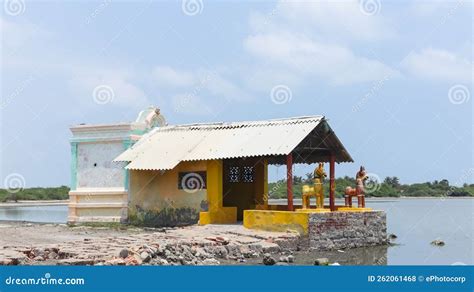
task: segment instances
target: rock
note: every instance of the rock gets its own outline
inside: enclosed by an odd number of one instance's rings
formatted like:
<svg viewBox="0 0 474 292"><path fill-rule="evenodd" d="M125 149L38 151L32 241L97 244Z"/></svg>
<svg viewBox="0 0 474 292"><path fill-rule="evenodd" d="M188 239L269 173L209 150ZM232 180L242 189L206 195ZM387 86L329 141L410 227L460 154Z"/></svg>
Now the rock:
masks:
<svg viewBox="0 0 474 292"><path fill-rule="evenodd" d="M64 259L59 261L55 264L60 265L81 265L79 266L86 265L92 265L96 262L92 259Z"/></svg>
<svg viewBox="0 0 474 292"><path fill-rule="evenodd" d="M279 258L279 262L285 262L285 263L289 262L288 257L284 256L282 256Z"/></svg>
<svg viewBox="0 0 474 292"><path fill-rule="evenodd" d="M122 249L119 253L119 257L123 258L124 259L128 257L129 253L128 249Z"/></svg>
<svg viewBox="0 0 474 292"><path fill-rule="evenodd" d="M217 236L216 238L215 238L217 242L221 243L223 245L227 245L229 243L229 239L226 237Z"/></svg>
<svg viewBox="0 0 474 292"><path fill-rule="evenodd" d="M287 258L289 263L294 263L294 256L293 255L289 255Z"/></svg>
<svg viewBox="0 0 474 292"><path fill-rule="evenodd" d="M315 260L314 265L323 266L327 266L329 264L329 260L326 258L319 258Z"/></svg>
<svg viewBox="0 0 474 292"><path fill-rule="evenodd" d="M434 240L430 243L433 245L438 246L444 246L445 244L445 242L441 240Z"/></svg>
<svg viewBox="0 0 474 292"><path fill-rule="evenodd" d="M158 265L169 265L169 262L165 259L158 259L157 262Z"/></svg>
<svg viewBox="0 0 474 292"><path fill-rule="evenodd" d="M107 265L125 265L125 262L123 258L116 258L118 259L113 259L105 262L104 264Z"/></svg>
<svg viewBox="0 0 474 292"><path fill-rule="evenodd" d="M244 245L240 246L240 254L246 258L248 258L252 257L253 253L253 252L248 246Z"/></svg>
<svg viewBox="0 0 474 292"><path fill-rule="evenodd" d="M340 266L340 264L336 262L329 265L333 266Z"/></svg>
<svg viewBox="0 0 474 292"><path fill-rule="evenodd" d="M267 241L261 243L263 253L277 253L281 250L279 245L275 243L271 242L267 242Z"/></svg>
<svg viewBox="0 0 474 292"><path fill-rule="evenodd" d="M209 258L202 261L203 266L204 265L220 265L220 262L217 260L213 258Z"/></svg>
<svg viewBox="0 0 474 292"><path fill-rule="evenodd" d="M140 255L140 257L142 261L142 262L146 263L150 261L151 259L151 257L149 253L145 251L143 251Z"/></svg>
<svg viewBox="0 0 474 292"><path fill-rule="evenodd" d="M34 257L43 256L44 254L44 250L38 248L34 248L31 252L32 256Z"/></svg>
<svg viewBox="0 0 474 292"><path fill-rule="evenodd" d="M135 265L140 265L142 264L142 260L141 260L140 256L136 255L129 255L125 260L125 264L128 265L137 266Z"/></svg>
<svg viewBox="0 0 474 292"><path fill-rule="evenodd" d="M48 254L48 258L51 259L57 259L59 256L56 252L52 251Z"/></svg>
<svg viewBox="0 0 474 292"><path fill-rule="evenodd" d="M288 266L288 263L284 262L279 262L274 265L278 266Z"/></svg>
<svg viewBox="0 0 474 292"><path fill-rule="evenodd" d="M44 261L45 260L43 256L37 256L33 258L35 259L33 260L38 261Z"/></svg>
<svg viewBox="0 0 474 292"><path fill-rule="evenodd" d="M266 265L274 265L276 264L276 260L268 253L266 253L265 255L264 253L263 260L263 264Z"/></svg>

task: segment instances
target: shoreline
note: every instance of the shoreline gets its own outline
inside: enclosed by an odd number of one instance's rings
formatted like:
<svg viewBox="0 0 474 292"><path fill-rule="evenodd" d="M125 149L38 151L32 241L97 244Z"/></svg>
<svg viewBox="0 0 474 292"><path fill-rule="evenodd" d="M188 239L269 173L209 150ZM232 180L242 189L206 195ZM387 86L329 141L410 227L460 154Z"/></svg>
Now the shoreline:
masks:
<svg viewBox="0 0 474 292"><path fill-rule="evenodd" d="M61 205L67 206L69 202L69 200L19 200L16 202L4 202L0 203L0 207L26 207L45 206L63 206Z"/></svg>
<svg viewBox="0 0 474 292"><path fill-rule="evenodd" d="M47 206L67 206L70 200L20 200L17 202L4 202L0 203L0 208L5 207L24 207ZM384 201L389 200L394 201L402 199L441 199L446 200L446 199L450 200L457 199L466 199L464 200L474 199L474 197L469 197L465 196L463 197L437 197L431 196L433 197L428 196L416 197L406 197L400 196L402 197L366 197L366 201ZM269 199L269 201L277 202L280 201L286 201L286 198L280 198L278 199ZM343 198L336 198L336 200L341 200L342 202ZM301 198L295 198L295 200L301 200Z"/></svg>

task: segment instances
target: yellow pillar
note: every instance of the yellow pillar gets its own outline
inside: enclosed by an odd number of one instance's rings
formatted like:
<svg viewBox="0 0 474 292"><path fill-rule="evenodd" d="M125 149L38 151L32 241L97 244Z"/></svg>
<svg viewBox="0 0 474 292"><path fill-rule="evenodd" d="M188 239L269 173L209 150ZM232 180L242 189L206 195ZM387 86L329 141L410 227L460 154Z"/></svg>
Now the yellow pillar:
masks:
<svg viewBox="0 0 474 292"><path fill-rule="evenodd" d="M207 162L207 190L208 212L200 212L200 219L199 223L202 225L209 224L214 224L235 223L237 220L237 207L223 207L223 160L212 160Z"/></svg>

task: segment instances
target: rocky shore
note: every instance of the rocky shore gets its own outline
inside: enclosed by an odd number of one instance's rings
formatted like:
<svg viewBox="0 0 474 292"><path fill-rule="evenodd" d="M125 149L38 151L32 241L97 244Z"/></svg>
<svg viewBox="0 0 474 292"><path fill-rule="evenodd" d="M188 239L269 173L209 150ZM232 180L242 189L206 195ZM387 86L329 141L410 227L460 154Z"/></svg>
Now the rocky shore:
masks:
<svg viewBox="0 0 474 292"><path fill-rule="evenodd" d="M268 263L270 256L272 264L289 262L293 261L291 254L298 249L299 239L298 234L289 232L281 233L249 230L239 225L221 225L193 226L178 228L166 228L154 229L150 228L96 227L84 226L72 227L62 224L0 223L0 265L211 265L244 263L250 260Z"/></svg>

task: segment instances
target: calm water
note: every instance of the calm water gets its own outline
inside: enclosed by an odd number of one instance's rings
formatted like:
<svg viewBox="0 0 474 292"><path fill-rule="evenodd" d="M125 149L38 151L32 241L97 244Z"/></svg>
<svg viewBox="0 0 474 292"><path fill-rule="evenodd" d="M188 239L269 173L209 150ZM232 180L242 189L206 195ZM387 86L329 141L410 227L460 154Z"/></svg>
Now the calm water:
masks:
<svg viewBox="0 0 474 292"><path fill-rule="evenodd" d="M368 199L367 206L372 208L386 211L387 215L388 233L396 234L398 238L394 241L398 245L387 247L361 248L343 252L304 254L296 254L298 264L311 264L316 257L327 257L333 262L338 262L342 264L363 264L370 265L374 264L403 265L448 265L456 263L474 264L474 199L413 199L373 200ZM36 207L0 207L0 220L30 221L35 222L64 223L67 219L67 206L40 206ZM441 247L434 246L429 243L436 239L442 239L446 244ZM284 200L278 200L278 203L284 203ZM294 203L300 203L296 199Z"/></svg>
<svg viewBox="0 0 474 292"><path fill-rule="evenodd" d="M54 206L36 206L4 207L0 207L0 220L15 221L41 222L42 223L66 223L68 214L68 209L66 205L56 205Z"/></svg>

